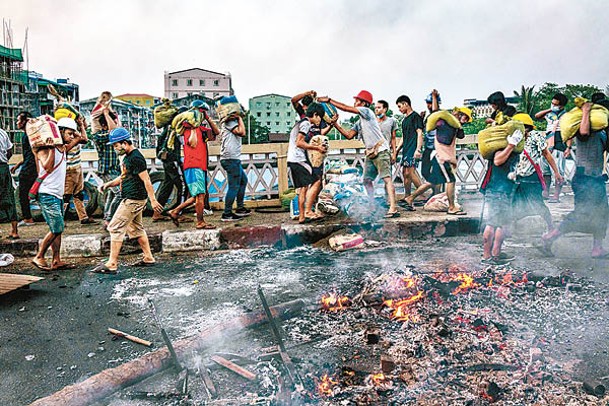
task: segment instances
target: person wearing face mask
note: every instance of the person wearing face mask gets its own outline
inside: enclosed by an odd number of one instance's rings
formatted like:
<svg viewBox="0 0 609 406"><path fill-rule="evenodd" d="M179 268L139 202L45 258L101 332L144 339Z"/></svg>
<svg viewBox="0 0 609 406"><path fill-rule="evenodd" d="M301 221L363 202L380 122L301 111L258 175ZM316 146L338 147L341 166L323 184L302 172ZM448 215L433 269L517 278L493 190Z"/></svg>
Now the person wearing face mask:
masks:
<svg viewBox="0 0 609 406"><path fill-rule="evenodd" d="M118 258L125 234L128 234L130 238L137 239L143 253L143 259L132 265L137 266L152 266L156 263L152 253L147 235L143 226L142 215L148 198L155 212L160 213L164 207L158 202L147 169L146 160L138 149L134 146L129 132L121 127L110 131L108 144L112 146L117 155L124 156L121 166L121 175L111 181L102 184L102 191L108 188L120 186L122 199L108 226L108 230L111 237L110 253L108 261L100 264L91 271L95 273L113 274L117 273L118 263Z"/></svg>
<svg viewBox="0 0 609 406"><path fill-rule="evenodd" d="M541 119L545 118L547 122L546 133L546 139L548 148L557 164L560 176L564 178L565 174L566 159L570 154L570 145L563 142L562 140L559 121L561 116L565 113L565 106L568 101L567 97L561 93L556 93L553 97L549 108L541 111L535 114L535 119ZM549 188L552 178L549 164L547 160L542 160L542 168L544 180L547 186L546 190L542 193L545 199L549 198ZM549 203L558 203L562 186L564 182L555 178L555 189L553 197L549 199Z"/></svg>

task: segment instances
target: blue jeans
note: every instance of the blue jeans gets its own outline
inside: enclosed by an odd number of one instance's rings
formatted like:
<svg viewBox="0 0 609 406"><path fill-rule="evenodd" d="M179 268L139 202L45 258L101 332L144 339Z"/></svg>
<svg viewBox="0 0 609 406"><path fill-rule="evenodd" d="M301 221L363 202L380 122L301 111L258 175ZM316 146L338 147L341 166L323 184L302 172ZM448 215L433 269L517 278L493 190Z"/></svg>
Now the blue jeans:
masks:
<svg viewBox="0 0 609 406"><path fill-rule="evenodd" d="M63 200L55 196L43 193L39 193L37 199L41 209L44 218L49 227L51 233L58 235L64 231L64 223Z"/></svg>
<svg viewBox="0 0 609 406"><path fill-rule="evenodd" d="M240 159L222 159L220 163L223 169L226 171L228 184L228 190L225 197L225 203L224 214L231 214L233 204L236 197L237 203L237 207L240 208L244 207L244 200L245 192L248 180L245 172L242 167Z"/></svg>

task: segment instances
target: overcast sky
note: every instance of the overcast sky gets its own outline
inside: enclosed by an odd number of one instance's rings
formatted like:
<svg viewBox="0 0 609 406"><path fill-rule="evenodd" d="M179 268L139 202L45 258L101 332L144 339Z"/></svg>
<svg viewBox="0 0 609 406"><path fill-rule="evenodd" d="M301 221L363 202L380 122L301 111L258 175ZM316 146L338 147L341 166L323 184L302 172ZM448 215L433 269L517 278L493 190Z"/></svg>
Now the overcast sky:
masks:
<svg viewBox="0 0 609 406"><path fill-rule="evenodd" d="M147 93L157 96L163 95L163 73L195 67L232 74L235 93L244 105L251 96L269 93L291 95L310 88L350 104L353 96L362 88L371 91L375 99L387 99L392 107L399 94L409 94L416 110L424 109L423 99L433 87L440 91L446 108L461 104L464 98L484 98L493 91L500 90L509 95L523 84L529 86L546 82L595 84L603 88L609 83L608 4L605 0L479 0L392 1L378 0L276 0L211 1L109 0L0 0L1 15L12 22L14 47L23 46L25 28L29 27L29 67L51 79L67 77L81 87L81 99L95 97L104 90L120 93Z"/></svg>

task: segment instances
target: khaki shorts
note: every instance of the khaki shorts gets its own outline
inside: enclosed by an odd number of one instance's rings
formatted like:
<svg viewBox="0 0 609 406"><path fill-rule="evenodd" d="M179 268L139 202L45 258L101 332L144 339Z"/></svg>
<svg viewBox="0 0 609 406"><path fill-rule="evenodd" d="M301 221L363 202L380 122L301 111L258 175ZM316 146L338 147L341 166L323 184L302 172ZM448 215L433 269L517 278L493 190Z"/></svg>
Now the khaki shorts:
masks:
<svg viewBox="0 0 609 406"><path fill-rule="evenodd" d="M136 200L126 199L121 202L108 226L108 230L110 234L112 242L117 241L123 242L125 234L128 234L130 238L134 239L146 235L143 225L142 215L145 208L147 200Z"/></svg>
<svg viewBox="0 0 609 406"><path fill-rule="evenodd" d="M70 170L66 172L66 177L65 181L64 194L67 195L74 195L84 190L84 181L82 169L78 168L80 169L74 170Z"/></svg>
<svg viewBox="0 0 609 406"><path fill-rule="evenodd" d="M391 158L388 150L384 150L377 155L374 159L370 159L366 157L364 164L364 180L368 179L374 181L378 177L382 179L389 177L391 177Z"/></svg>

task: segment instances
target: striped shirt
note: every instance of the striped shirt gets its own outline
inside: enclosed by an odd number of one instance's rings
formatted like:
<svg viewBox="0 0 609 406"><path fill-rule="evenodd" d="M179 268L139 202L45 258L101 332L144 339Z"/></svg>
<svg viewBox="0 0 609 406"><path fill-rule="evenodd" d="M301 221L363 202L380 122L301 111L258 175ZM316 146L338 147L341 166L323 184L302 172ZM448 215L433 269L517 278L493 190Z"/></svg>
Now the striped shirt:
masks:
<svg viewBox="0 0 609 406"><path fill-rule="evenodd" d="M66 155L67 171L76 170L81 169L81 145L75 145Z"/></svg>
<svg viewBox="0 0 609 406"><path fill-rule="evenodd" d="M101 175L108 175L117 176L121 174L120 166L118 157L112 145L107 145L109 139L109 135L108 131L100 131L92 136L94 142L98 153L98 167L97 172Z"/></svg>

